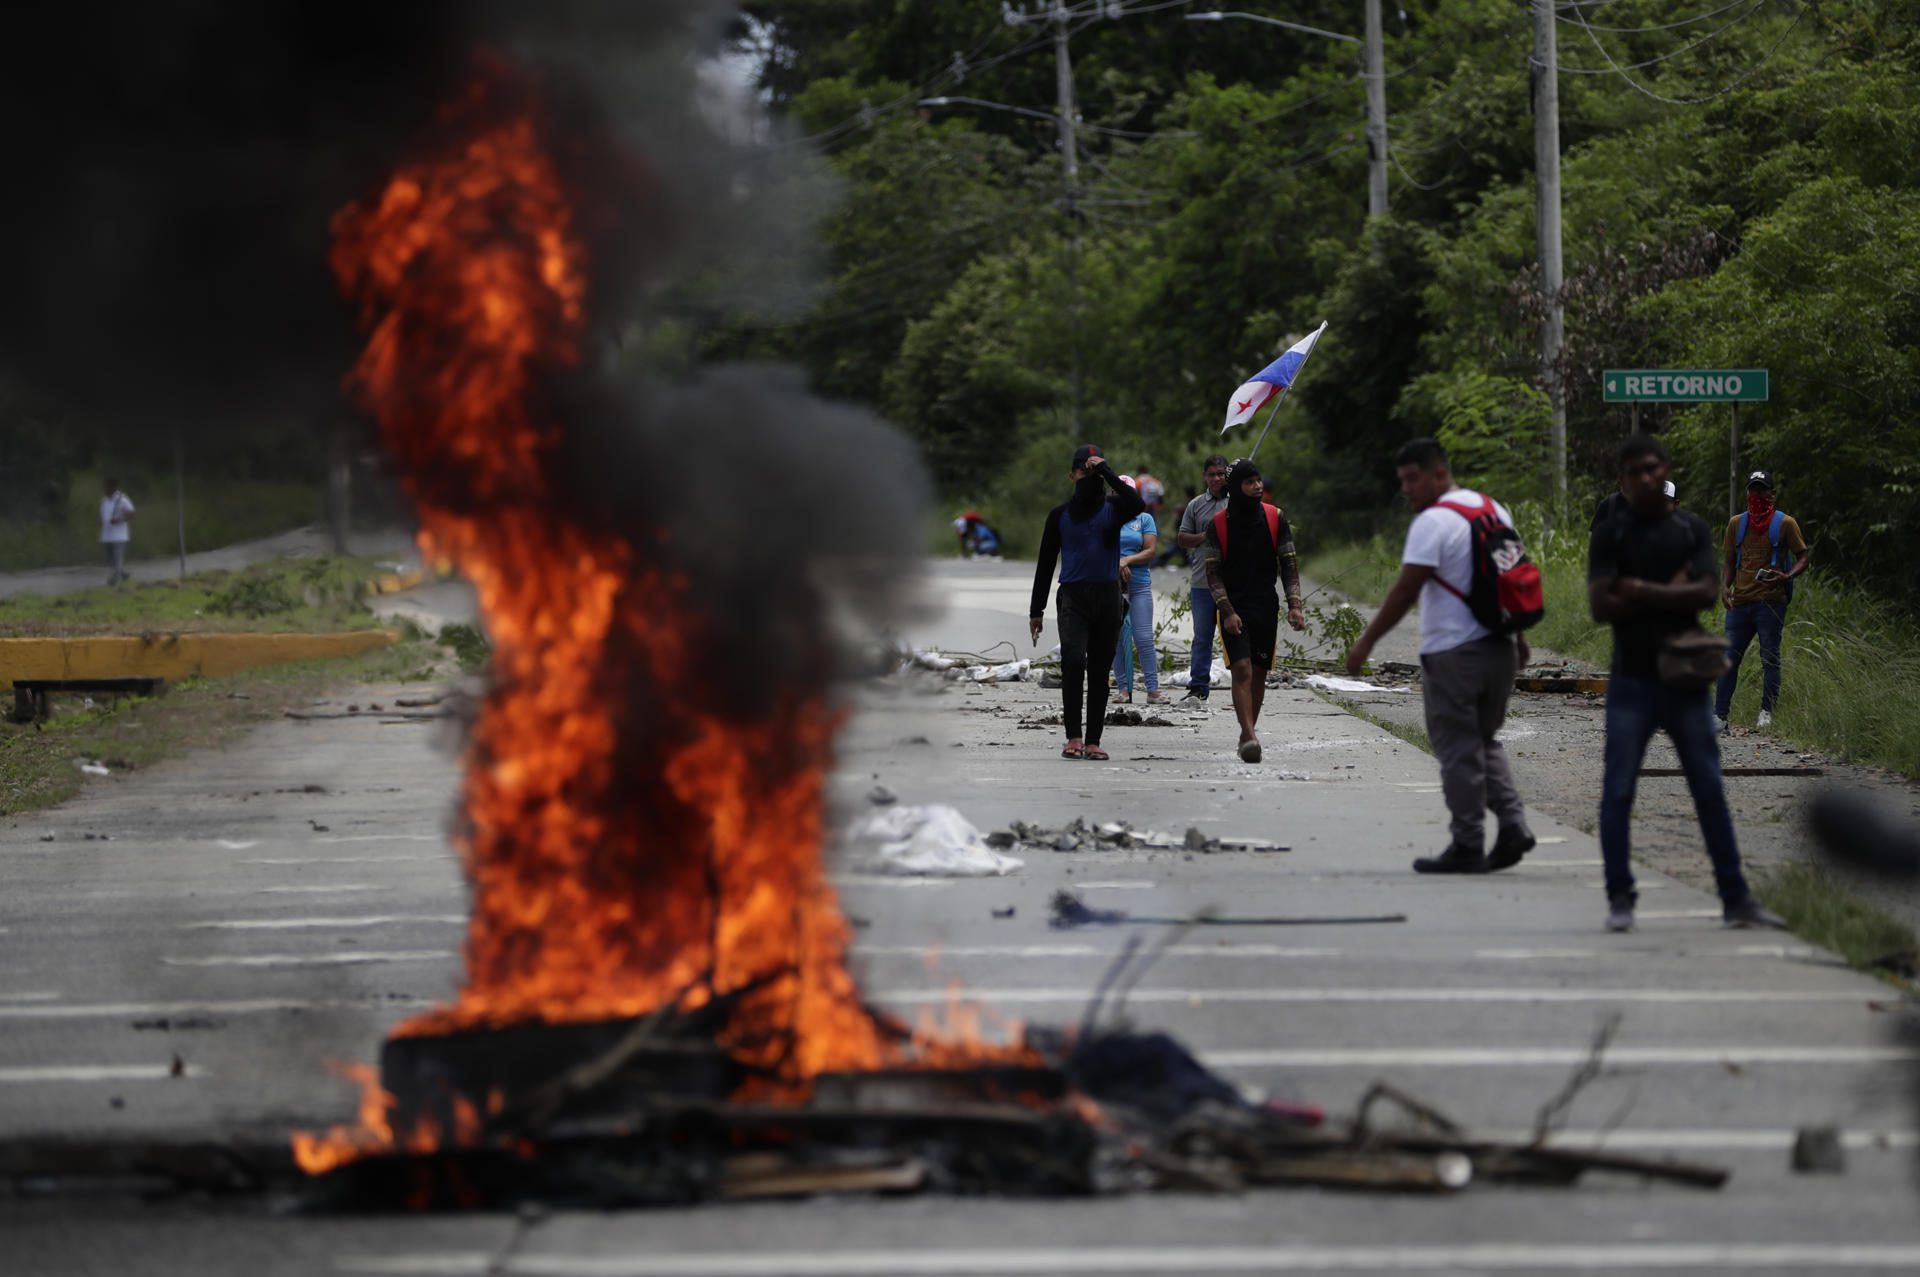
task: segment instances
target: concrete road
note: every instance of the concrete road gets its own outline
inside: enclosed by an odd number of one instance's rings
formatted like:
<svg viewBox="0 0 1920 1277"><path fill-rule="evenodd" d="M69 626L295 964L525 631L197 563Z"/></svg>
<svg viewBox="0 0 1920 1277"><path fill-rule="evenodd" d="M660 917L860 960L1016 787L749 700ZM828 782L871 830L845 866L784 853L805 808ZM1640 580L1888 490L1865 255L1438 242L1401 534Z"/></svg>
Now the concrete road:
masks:
<svg viewBox="0 0 1920 1277"><path fill-rule="evenodd" d="M187 572L234 569L284 556L301 557L333 553L331 537L323 528L307 526L272 537L186 555ZM105 585L105 566L88 564L28 571L0 573L0 599L21 595L57 595ZM165 529L136 531L131 553L140 556L129 561L126 568L136 580L175 580L181 571L178 553L149 557L166 546ZM402 529L354 532L349 538L349 550L357 555L418 565L419 554L410 533Z"/></svg>
<svg viewBox="0 0 1920 1277"><path fill-rule="evenodd" d="M1196 929L1149 972L1129 1001L1137 1024L1167 1029L1245 1085L1343 1110L1377 1077L1391 1080L1484 1132L1528 1130L1611 1011L1624 1017L1606 1075L1575 1098L1557 1138L1724 1163L1736 1176L1717 1194L1599 1177L1571 1190L1474 1189L1445 1199L1295 1191L1068 1201L914 1198L542 1217L286 1218L246 1205L55 1199L0 1203L6 1273L551 1274L1478 1272L1857 1272L1919 1269L1913 1055L1891 1032L1910 1012L1891 990L1784 936L1722 931L1710 896L1649 874L1638 934L1603 935L1597 847L1587 835L1540 818L1542 845L1517 872L1472 881L1416 879L1406 862L1445 840L1436 776L1426 754L1302 691L1272 694L1263 764L1239 763L1227 706L1168 712L1172 726L1109 729L1105 765L1060 760L1056 694L1025 684L974 688L908 678L859 687L835 782L838 812L856 814L877 782L909 803L952 802L981 827L1088 817L1279 840L1287 853L1028 852L1021 872L992 880L893 879L838 865L846 910L860 921L856 960L870 996L906 1014L940 1013L955 980L1001 1017L1075 1021L1124 934L1049 929L1045 903L1058 887L1133 912L1407 913L1403 926ZM370 1059L386 1026L454 987L463 891L443 839L458 770L439 727L362 718L268 725L234 749L94 782L78 801L0 829L0 1132L271 1133L346 1117L352 1097L327 1072L328 1059ZM931 572L952 613L911 636L974 651L1024 634L1028 572L1014 565L947 564ZM1787 1167L1793 1130L1808 1123L1841 1125L1851 1154L1845 1176L1795 1176Z"/></svg>

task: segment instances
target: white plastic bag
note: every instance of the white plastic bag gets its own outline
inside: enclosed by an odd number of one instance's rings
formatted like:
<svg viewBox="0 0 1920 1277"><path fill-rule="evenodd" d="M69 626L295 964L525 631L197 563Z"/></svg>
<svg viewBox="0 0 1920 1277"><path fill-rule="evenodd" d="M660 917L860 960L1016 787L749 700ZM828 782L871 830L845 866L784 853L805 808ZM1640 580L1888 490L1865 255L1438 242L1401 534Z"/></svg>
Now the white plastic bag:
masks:
<svg viewBox="0 0 1920 1277"><path fill-rule="evenodd" d="M895 806L869 814L851 828L849 837L863 850L859 866L873 872L904 875L963 877L1002 876L1023 868L1024 862L987 846L976 828L951 806L938 804L923 806Z"/></svg>

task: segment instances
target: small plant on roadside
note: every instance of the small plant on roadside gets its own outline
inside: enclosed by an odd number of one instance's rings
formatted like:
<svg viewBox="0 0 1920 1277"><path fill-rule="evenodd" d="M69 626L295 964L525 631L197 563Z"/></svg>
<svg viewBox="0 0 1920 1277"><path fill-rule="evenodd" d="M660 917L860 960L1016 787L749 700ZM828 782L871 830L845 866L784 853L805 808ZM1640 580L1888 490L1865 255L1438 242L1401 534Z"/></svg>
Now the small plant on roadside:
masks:
<svg viewBox="0 0 1920 1277"><path fill-rule="evenodd" d="M484 668L491 654L491 644L484 632L476 625L465 623L454 623L441 628L438 637L439 643L453 652L466 673L476 673Z"/></svg>
<svg viewBox="0 0 1920 1277"><path fill-rule="evenodd" d="M238 576L226 587L212 594L207 600L206 609L217 614L258 618L293 610L299 603L282 579L276 576L249 573Z"/></svg>
<svg viewBox="0 0 1920 1277"><path fill-rule="evenodd" d="M1920 958L1920 943L1909 926L1854 893L1832 872L1820 866L1801 862L1789 862L1764 872L1755 884L1756 893L1767 906L1780 915L1800 938L1837 953L1852 966L1901 983L1910 982Z"/></svg>
<svg viewBox="0 0 1920 1277"><path fill-rule="evenodd" d="M1306 613L1311 630L1316 631L1324 641L1338 648L1338 661L1344 661L1357 641L1365 632L1366 622L1357 609L1348 603L1343 602L1331 608L1314 605L1307 608Z"/></svg>

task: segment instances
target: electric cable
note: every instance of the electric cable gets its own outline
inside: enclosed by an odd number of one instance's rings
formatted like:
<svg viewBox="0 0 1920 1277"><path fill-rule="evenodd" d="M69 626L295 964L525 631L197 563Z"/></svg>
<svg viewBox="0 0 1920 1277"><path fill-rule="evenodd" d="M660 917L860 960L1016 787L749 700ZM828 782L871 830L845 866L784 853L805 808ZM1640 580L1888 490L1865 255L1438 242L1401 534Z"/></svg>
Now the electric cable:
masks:
<svg viewBox="0 0 1920 1277"><path fill-rule="evenodd" d="M1615 63L1592 29L1586 26L1583 14L1579 24L1587 31L1589 38L1614 71L1630 86L1645 96L1670 105L1698 105L1715 100L1733 91L1769 63L1796 30L1807 10L1803 7L1796 11L1793 21L1779 39L1764 55L1731 81L1712 93L1692 98L1671 98L1656 92L1642 85Z"/></svg>

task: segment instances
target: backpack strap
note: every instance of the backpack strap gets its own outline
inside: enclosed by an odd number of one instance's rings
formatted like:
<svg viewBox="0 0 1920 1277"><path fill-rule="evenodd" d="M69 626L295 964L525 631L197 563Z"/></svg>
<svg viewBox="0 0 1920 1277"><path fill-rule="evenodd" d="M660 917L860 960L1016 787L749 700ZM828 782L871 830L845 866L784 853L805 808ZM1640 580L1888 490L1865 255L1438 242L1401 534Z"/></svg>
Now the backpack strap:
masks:
<svg viewBox="0 0 1920 1277"><path fill-rule="evenodd" d="M1227 553L1228 547L1227 509L1223 508L1213 516L1213 525L1223 560ZM1273 547L1277 552L1280 541L1279 532L1280 511L1275 507L1262 503Z"/></svg>
<svg viewBox="0 0 1920 1277"><path fill-rule="evenodd" d="M1280 512L1277 507L1262 503L1271 540L1274 548L1277 552L1280 540L1279 532Z"/></svg>
<svg viewBox="0 0 1920 1277"><path fill-rule="evenodd" d="M1777 567L1779 562L1779 551L1782 529L1785 517L1783 513L1776 509L1771 516L1768 534L1770 549L1769 566Z"/></svg>
<svg viewBox="0 0 1920 1277"><path fill-rule="evenodd" d="M1479 509L1470 509L1462 505L1444 500L1436 501L1435 505L1452 511L1467 519L1470 525L1482 516L1494 513L1494 505L1491 498L1479 493L1473 493L1481 502ZM1436 569L1430 579L1464 603L1471 605L1467 594L1443 579Z"/></svg>
<svg viewBox="0 0 1920 1277"><path fill-rule="evenodd" d="M1213 516L1213 526L1223 560L1227 552L1228 534L1226 509L1224 507Z"/></svg>

